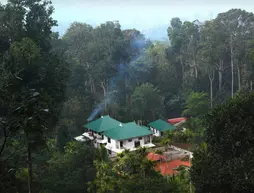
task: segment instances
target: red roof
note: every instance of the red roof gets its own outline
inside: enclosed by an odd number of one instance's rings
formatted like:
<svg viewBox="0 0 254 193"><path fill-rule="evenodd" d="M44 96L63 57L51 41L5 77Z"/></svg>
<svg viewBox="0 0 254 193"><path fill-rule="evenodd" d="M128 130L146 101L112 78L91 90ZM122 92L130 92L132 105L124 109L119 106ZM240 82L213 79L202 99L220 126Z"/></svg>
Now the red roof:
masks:
<svg viewBox="0 0 254 193"><path fill-rule="evenodd" d="M153 161L157 161L161 160L166 161L166 156L154 153L155 152L149 152L147 156L147 159Z"/></svg>
<svg viewBox="0 0 254 193"><path fill-rule="evenodd" d="M175 124L185 120L187 120L187 118L185 117L182 117L178 118L168 119L168 122L172 124Z"/></svg>
<svg viewBox="0 0 254 193"><path fill-rule="evenodd" d="M191 167L191 163L189 162L178 160L172 160L174 161L162 163L158 163L155 168L157 171L161 172L161 174L165 176L166 175L171 175L179 173L174 169L176 169L180 166L184 166Z"/></svg>

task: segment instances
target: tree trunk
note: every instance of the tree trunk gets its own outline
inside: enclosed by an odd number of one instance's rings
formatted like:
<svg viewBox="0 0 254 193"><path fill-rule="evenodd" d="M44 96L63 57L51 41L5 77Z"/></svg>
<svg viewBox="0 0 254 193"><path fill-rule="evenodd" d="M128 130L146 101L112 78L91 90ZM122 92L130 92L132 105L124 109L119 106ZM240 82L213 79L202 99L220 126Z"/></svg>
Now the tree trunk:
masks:
<svg viewBox="0 0 254 193"><path fill-rule="evenodd" d="M103 94L105 98L106 95L106 87L104 83L105 82L101 82L101 87L103 90Z"/></svg>
<svg viewBox="0 0 254 193"><path fill-rule="evenodd" d="M104 82L100 82L102 83L100 85L103 90L104 100L104 108L106 112L107 110L107 99L106 101L107 90Z"/></svg>
<svg viewBox="0 0 254 193"><path fill-rule="evenodd" d="M96 93L96 89L94 81L92 77L90 77L91 91L92 94L95 94Z"/></svg>
<svg viewBox="0 0 254 193"><path fill-rule="evenodd" d="M253 83L251 79L250 84L250 90L252 93L253 87Z"/></svg>
<svg viewBox="0 0 254 193"><path fill-rule="evenodd" d="M4 139L0 152L0 157L1 155L4 150L7 140L7 134L6 129L3 125L2 128L3 126Z"/></svg>
<svg viewBox="0 0 254 193"><path fill-rule="evenodd" d="M33 179L32 170L32 161L31 152L31 148L28 137L28 133L26 133L27 147L27 160L28 176L28 193L32 193L32 177Z"/></svg>
<svg viewBox="0 0 254 193"><path fill-rule="evenodd" d="M223 72L219 71L219 92L223 91L222 90L222 73Z"/></svg>
<svg viewBox="0 0 254 193"><path fill-rule="evenodd" d="M196 80L198 77L198 71L197 66L195 60L194 62L194 66L195 76Z"/></svg>
<svg viewBox="0 0 254 193"><path fill-rule="evenodd" d="M210 105L212 109L213 107L213 81L210 81Z"/></svg>
<svg viewBox="0 0 254 193"><path fill-rule="evenodd" d="M223 91L222 90L222 76L224 68L223 65L223 60L220 60L219 65L219 70L218 68L219 76L219 92Z"/></svg>
<svg viewBox="0 0 254 193"><path fill-rule="evenodd" d="M213 88L214 74L214 68L212 68L211 72L210 70L208 74L210 83L210 107L213 108Z"/></svg>
<svg viewBox="0 0 254 193"><path fill-rule="evenodd" d="M128 99L127 88L128 90L127 86L128 82L127 84L128 78L126 72L124 76L124 80L125 94L125 101L129 100Z"/></svg>
<svg viewBox="0 0 254 193"><path fill-rule="evenodd" d="M231 95L233 98L234 90L234 69L233 54L233 49L232 45L233 47L232 43L233 39L232 41L232 34L230 37L230 51L231 65Z"/></svg>
<svg viewBox="0 0 254 193"><path fill-rule="evenodd" d="M241 90L241 72L239 64L237 64L237 70L238 84L238 90Z"/></svg>
<svg viewBox="0 0 254 193"><path fill-rule="evenodd" d="M182 73L182 83L184 82L184 78L185 74L184 76L185 73L184 64L181 58L180 60Z"/></svg>

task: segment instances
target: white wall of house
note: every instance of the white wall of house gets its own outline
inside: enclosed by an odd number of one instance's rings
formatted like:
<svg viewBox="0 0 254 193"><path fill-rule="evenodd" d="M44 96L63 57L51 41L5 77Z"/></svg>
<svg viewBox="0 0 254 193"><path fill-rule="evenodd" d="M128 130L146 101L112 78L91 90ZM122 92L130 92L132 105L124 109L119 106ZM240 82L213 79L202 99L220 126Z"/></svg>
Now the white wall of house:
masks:
<svg viewBox="0 0 254 193"><path fill-rule="evenodd" d="M134 150L139 147L144 147L144 146L148 147L152 147L154 146L152 143L152 136L146 136L138 137L130 139L122 140L115 140L108 137L104 135L97 133L93 133L94 139L91 139L94 146L94 147L98 148L102 146L100 145L105 145L106 149L107 149L110 156L116 156L117 153L121 153L123 151L127 149L130 150ZM90 136L88 133L86 134L89 136ZM136 143L136 148L135 146ZM103 139L102 137L103 135Z"/></svg>
<svg viewBox="0 0 254 193"><path fill-rule="evenodd" d="M103 135L100 133L93 133L93 135L97 138L101 139Z"/></svg>
<svg viewBox="0 0 254 193"><path fill-rule="evenodd" d="M150 127L151 131L152 131L154 136L158 137L162 136L162 132L158 130L154 129L156 128Z"/></svg>
<svg viewBox="0 0 254 193"><path fill-rule="evenodd" d="M142 136L144 137L135 138L124 140L118 140L110 139L110 143L108 139L107 137L107 141L108 140L107 147L111 147L113 151L114 148L116 151L120 151L125 149L129 149L138 148L136 147L135 146L135 142L137 145L139 141L140 147L146 146L144 145L151 143L152 139L151 140L151 136ZM122 147L121 145L122 143Z"/></svg>
<svg viewBox="0 0 254 193"><path fill-rule="evenodd" d="M145 137L141 137L137 138L134 138L126 140L121 141L123 142L123 147L127 149L130 149L135 148L135 142L139 142L140 143L140 147L141 147L145 145ZM119 143L120 146L120 141L118 141L116 142ZM149 142L150 144L150 140L149 138ZM150 139L150 136L149 137Z"/></svg>

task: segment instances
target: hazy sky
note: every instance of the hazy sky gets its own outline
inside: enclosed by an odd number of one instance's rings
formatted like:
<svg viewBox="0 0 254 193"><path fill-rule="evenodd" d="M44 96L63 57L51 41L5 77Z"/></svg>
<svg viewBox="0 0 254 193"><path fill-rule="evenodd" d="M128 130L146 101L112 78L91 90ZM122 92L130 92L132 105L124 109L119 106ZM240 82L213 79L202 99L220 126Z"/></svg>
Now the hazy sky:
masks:
<svg viewBox="0 0 254 193"><path fill-rule="evenodd" d="M232 8L239 8L244 9L247 11L254 12L254 0L52 0L55 9L54 18L58 21L60 26L68 26L70 22L77 21L81 21L97 25L106 21L118 20L123 28L136 28L140 30L148 29L157 26L164 26L168 25L172 17L179 17L183 20L188 20L192 21L196 19L203 20L214 18L218 13L227 11ZM0 2L4 2L4 0L0 0Z"/></svg>
<svg viewBox="0 0 254 193"><path fill-rule="evenodd" d="M254 10L254 1L250 0L174 0L103 0L52 0L56 8L54 16L60 22L68 22L78 20L80 21L91 22L98 24L110 20L119 20L122 26L139 26L139 28L147 28L155 25L168 24L172 17L179 17L185 20L193 20L197 19L202 20L214 18L219 12L223 12L233 8L241 8L253 12Z"/></svg>

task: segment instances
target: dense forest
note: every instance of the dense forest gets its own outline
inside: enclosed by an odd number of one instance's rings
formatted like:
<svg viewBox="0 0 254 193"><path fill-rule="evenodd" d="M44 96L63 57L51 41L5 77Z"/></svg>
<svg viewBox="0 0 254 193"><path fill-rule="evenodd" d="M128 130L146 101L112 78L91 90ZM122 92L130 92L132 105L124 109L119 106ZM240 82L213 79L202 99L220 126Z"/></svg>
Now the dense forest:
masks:
<svg viewBox="0 0 254 193"><path fill-rule="evenodd" d="M67 192L116 193L142 192L146 193L223 192L254 192L253 134L254 96L250 94L253 89L254 71L254 14L238 9L232 9L224 13L220 13L216 18L208 21L181 21L178 17L171 19L167 30L169 42L157 41L150 41L139 31L135 29L122 30L119 22L108 21L96 27L80 22L73 22L62 37L51 29L58 24L52 17L54 9L49 0L8 0L7 4L0 6L0 192L7 193L27 192L32 193L63 193ZM154 163L146 159L147 150L141 149L135 152L125 152L112 162L103 148L96 149L89 144L77 142L72 139L84 131L84 124L106 113L122 122L133 121L141 121L145 126L148 122L159 118L164 119L185 116L189 118L186 124L189 132L186 136L175 137L174 140L194 143L197 147L194 153L193 166L190 171L182 170L179 175L165 178L153 169ZM166 144L173 138L169 133L162 141Z"/></svg>

